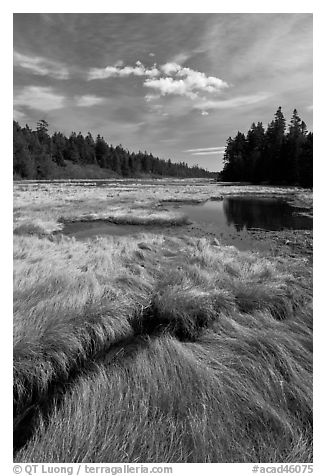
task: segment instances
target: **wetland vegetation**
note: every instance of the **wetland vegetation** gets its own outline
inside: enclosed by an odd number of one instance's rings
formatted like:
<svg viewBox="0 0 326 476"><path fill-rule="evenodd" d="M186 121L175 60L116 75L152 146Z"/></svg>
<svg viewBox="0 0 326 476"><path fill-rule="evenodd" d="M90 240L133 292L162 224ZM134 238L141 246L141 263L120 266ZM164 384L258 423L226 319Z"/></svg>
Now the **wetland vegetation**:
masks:
<svg viewBox="0 0 326 476"><path fill-rule="evenodd" d="M23 181L14 183L14 437L15 462L312 462L312 191L293 187L241 186L201 179L115 180L106 181L34 182ZM288 223L272 227L260 205L283 206ZM92 231L90 225L126 228L126 233ZM221 234L213 219L216 211L216 220L225 219L233 229ZM78 236L78 230L69 232L69 227L79 227L84 223L89 229L85 236ZM239 245L241 232L247 236L246 246ZM214 215L191 214L208 209Z"/></svg>

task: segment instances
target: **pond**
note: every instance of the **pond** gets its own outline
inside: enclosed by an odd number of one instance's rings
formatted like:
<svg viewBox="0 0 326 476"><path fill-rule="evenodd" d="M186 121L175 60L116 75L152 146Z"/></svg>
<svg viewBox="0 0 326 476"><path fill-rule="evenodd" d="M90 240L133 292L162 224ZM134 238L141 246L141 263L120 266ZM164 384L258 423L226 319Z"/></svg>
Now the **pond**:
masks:
<svg viewBox="0 0 326 476"><path fill-rule="evenodd" d="M269 245L263 241L257 242L248 231L258 229L273 231L278 231L286 229L294 229L308 230L312 229L313 219L308 216L299 214L299 209L293 207L283 200L273 198L237 197L226 197L220 201L210 200L204 203L183 204L170 202L161 204L160 209L176 209L188 217L193 224L184 226L117 225L103 220L74 222L66 224L62 233L84 240L98 236L121 236L147 232L152 233L172 233L200 236L215 236L223 244L236 246L241 250L246 250L254 248L265 249Z"/></svg>
<svg viewBox="0 0 326 476"><path fill-rule="evenodd" d="M220 231L230 231L229 228L233 228L237 232L248 229L260 229L273 231L277 231L285 229L312 229L312 218L298 213L300 210L293 207L283 200L272 198L242 197L227 197L220 201L212 201L210 200L203 204L195 205L183 205L177 208L186 215L193 221L199 224L208 225L212 225Z"/></svg>

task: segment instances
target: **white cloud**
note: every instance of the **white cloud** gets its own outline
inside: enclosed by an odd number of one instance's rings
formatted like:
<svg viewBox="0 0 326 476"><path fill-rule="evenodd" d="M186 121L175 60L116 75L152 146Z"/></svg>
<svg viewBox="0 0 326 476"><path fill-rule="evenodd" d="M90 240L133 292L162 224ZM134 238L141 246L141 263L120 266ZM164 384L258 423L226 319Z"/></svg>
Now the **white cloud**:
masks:
<svg viewBox="0 0 326 476"><path fill-rule="evenodd" d="M30 56L19 53L16 51L14 51L14 66L30 70L33 74L43 76L50 76L57 79L68 79L70 75L68 70L65 66L58 62L41 57L35 56Z"/></svg>
<svg viewBox="0 0 326 476"><path fill-rule="evenodd" d="M88 73L88 80L101 79L117 77L128 77L132 75L146 78L143 84L145 87L155 89L159 95L165 96L170 94L184 96L193 99L197 98L200 92L211 93L219 93L222 89L229 87L227 83L221 79L213 76L206 76L205 73L186 68L175 62L169 62L159 66L154 63L153 67L147 68L138 60L134 66L125 65L120 61L113 66L108 66L105 68L93 68ZM155 96L148 95L144 98L150 102Z"/></svg>
<svg viewBox="0 0 326 476"><path fill-rule="evenodd" d="M221 151L216 151L200 152L195 152L190 155L192 155L196 156L201 155L215 155L224 154L224 150L219 150Z"/></svg>
<svg viewBox="0 0 326 476"><path fill-rule="evenodd" d="M95 68L91 69L88 75L88 80L99 79L103 79L111 77L115 77L119 75L118 74L119 68L115 66L107 66L107 67L103 69L99 68Z"/></svg>
<svg viewBox="0 0 326 476"><path fill-rule="evenodd" d="M258 94L240 96L224 100L205 100L201 101L194 105L194 109L199 109L204 111L211 110L224 109L228 109L253 104L267 99L271 95L268 93L256 93Z"/></svg>
<svg viewBox="0 0 326 476"><path fill-rule="evenodd" d="M55 93L51 87L25 86L14 98L14 106L26 106L35 109L43 111L48 111L52 110L59 109L65 106L65 97L59 94Z"/></svg>
<svg viewBox="0 0 326 476"><path fill-rule="evenodd" d="M160 66L161 72L162 70L164 74L169 75L176 73L182 69L182 67L178 64L175 62L170 62Z"/></svg>
<svg viewBox="0 0 326 476"><path fill-rule="evenodd" d="M228 87L228 84L222 80L216 77L211 76L207 77L204 73L193 70L189 68L181 68L176 75L178 77L185 77L187 82L190 87L203 90L207 92L218 92L222 89Z"/></svg>
<svg viewBox="0 0 326 476"><path fill-rule="evenodd" d="M132 75L137 76L154 77L159 75L160 73L155 64L151 68L147 68L139 61L136 62L135 66L123 66L122 61L118 61L114 66L108 66L105 68L93 68L89 71L88 76L88 80L100 79L104 79L112 77L127 77Z"/></svg>
<svg viewBox="0 0 326 476"><path fill-rule="evenodd" d="M190 154L194 156L207 155L217 155L224 154L225 150L225 146L219 146L215 147L201 148L193 149L189 149L182 152L188 153L192 153Z"/></svg>
<svg viewBox="0 0 326 476"><path fill-rule="evenodd" d="M162 96L170 94L185 96L194 99L198 97L198 93L202 92L209 93L218 93L223 89L228 87L227 83L219 78L211 76L207 77L204 73L187 68L182 67L176 63L167 63L160 66L160 70L167 76L153 79L145 79L144 86L158 90Z"/></svg>
<svg viewBox="0 0 326 476"><path fill-rule="evenodd" d="M76 105L79 107L89 107L98 104L102 103L106 99L104 98L91 95L83 95L85 96L80 96L80 97L76 99Z"/></svg>
<svg viewBox="0 0 326 476"><path fill-rule="evenodd" d="M183 79L179 80L175 80L170 77L164 77L166 78L151 79L145 80L144 86L155 89L155 90L159 91L160 95L164 96L170 94L185 96L189 97L193 99L197 97L197 93L191 90Z"/></svg>
<svg viewBox="0 0 326 476"><path fill-rule="evenodd" d="M225 148L225 146L217 146L217 147L199 148L193 149L189 149L182 152L192 153L213 152L213 151L216 152L221 151L219 152L224 152Z"/></svg>

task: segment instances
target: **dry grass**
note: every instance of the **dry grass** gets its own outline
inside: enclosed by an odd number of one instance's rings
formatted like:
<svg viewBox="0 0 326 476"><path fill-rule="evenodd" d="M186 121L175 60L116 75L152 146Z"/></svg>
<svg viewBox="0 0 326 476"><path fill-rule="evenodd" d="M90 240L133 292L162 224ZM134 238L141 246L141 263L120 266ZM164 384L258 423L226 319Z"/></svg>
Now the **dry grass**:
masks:
<svg viewBox="0 0 326 476"><path fill-rule="evenodd" d="M15 339L14 347L16 430L21 430L27 410L42 414L34 438L16 457L17 461L243 461L291 459L294 445L302 440L300 461L305 461L310 450L311 401L310 386L311 357L310 350L309 276L299 261L274 263L255 255L240 253L231 247L222 249L203 240L178 240L144 235L140 243L124 240L104 239L90 245L66 239L56 242L44 239L17 237ZM49 408L43 403L54 396L59 401ZM90 431L97 435L95 442L88 444ZM59 425L66 427L64 443ZM64 396L63 400L56 395L56 386ZM303 273L305 278L301 283L296 276ZM153 431L157 438L148 438Z"/></svg>
<svg viewBox="0 0 326 476"><path fill-rule="evenodd" d="M59 223L58 217L82 213L94 213L95 200L69 201L69 193L45 199L48 192L42 191L37 199L28 191L19 193L17 227L28 222L33 226L14 236L14 353L15 461L23 462L310 462L312 458L312 303L311 270L306 260L291 258L266 258L257 253L239 252L233 247L220 247L216 241L186 237L170 238L160 235L143 234L136 239L109 237L86 242L60 236L44 235L39 223ZM143 216L144 203L133 203L134 216ZM111 203L110 213L127 209L127 200L119 205ZM96 213L107 213L106 203L100 200ZM152 199L144 216L154 209ZM26 208L21 206L26 193Z"/></svg>
<svg viewBox="0 0 326 476"><path fill-rule="evenodd" d="M159 205L165 202L202 202L212 198L218 200L229 195L251 195L287 198L293 204L306 207L312 209L312 192L292 187L242 186L223 186L206 179L198 180L191 179L185 180L162 180L154 181L112 180L105 186L94 186L95 182L89 183L84 181L64 183L60 182L52 183L33 183L21 182L14 185L14 200L15 206L14 223L15 227L30 225L36 222L47 233L62 230L62 222L68 221L104 219L116 223L143 224L184 224L187 220L185 216L176 212L160 210Z"/></svg>
<svg viewBox="0 0 326 476"><path fill-rule="evenodd" d="M95 220L105 221L116 224L122 224L150 226L155 225L184 225L190 223L186 216L173 210L162 210L147 208L122 208L112 207L110 211L103 210L103 211L79 215L64 216L59 220L64 222L87 221L97 221Z"/></svg>
<svg viewBox="0 0 326 476"><path fill-rule="evenodd" d="M168 336L134 341L128 345L108 352L101 364L93 364L84 375L80 376L52 412L48 422L41 416L38 430L28 445L17 454L16 461L51 462L274 462L311 462L311 416L309 382L302 377L309 377L309 365L296 365L297 358L287 349L289 343L285 337L275 344L275 330L270 333L263 331L264 338L258 347L254 345L262 333L253 333L245 326L239 331L237 322L224 318L221 323L222 333L205 332L195 343L184 343ZM287 360L288 366L280 369L274 362L275 352ZM271 327L271 318L265 315L258 318ZM299 348L301 360L306 359L303 350ZM278 329L280 339L284 329ZM229 329L234 326L232 336ZM289 368L290 374L284 376ZM225 337L224 328L229 338Z"/></svg>

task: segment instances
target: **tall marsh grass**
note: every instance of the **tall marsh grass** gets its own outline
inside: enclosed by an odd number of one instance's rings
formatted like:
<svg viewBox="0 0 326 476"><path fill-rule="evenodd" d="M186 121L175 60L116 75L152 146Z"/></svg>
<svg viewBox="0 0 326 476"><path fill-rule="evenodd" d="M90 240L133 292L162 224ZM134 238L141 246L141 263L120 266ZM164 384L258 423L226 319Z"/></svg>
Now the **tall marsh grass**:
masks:
<svg viewBox="0 0 326 476"><path fill-rule="evenodd" d="M221 247L207 239L175 238L145 234L137 240L108 238L86 243L63 237L53 239L18 235L14 237L15 266L14 287L15 292L14 345L15 461L22 462L308 462L312 460L312 348L311 271L304 259L264 258L259 254L239 252L233 247Z"/></svg>

